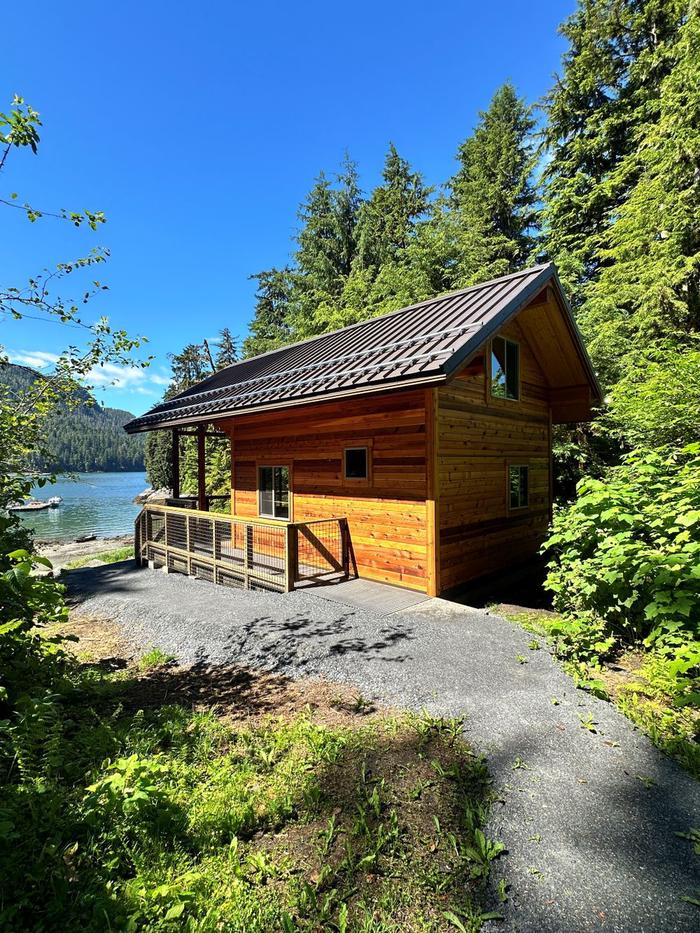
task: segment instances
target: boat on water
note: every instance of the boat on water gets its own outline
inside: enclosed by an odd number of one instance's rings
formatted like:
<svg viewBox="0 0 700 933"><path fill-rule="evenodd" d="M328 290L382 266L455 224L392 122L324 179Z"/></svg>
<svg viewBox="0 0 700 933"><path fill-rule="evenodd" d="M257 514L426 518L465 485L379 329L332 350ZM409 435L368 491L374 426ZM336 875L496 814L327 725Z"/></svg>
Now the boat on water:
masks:
<svg viewBox="0 0 700 933"><path fill-rule="evenodd" d="M20 512L45 510L58 507L62 501L62 497L58 496L53 496L46 500L29 499L23 502L13 502L8 505L8 510Z"/></svg>

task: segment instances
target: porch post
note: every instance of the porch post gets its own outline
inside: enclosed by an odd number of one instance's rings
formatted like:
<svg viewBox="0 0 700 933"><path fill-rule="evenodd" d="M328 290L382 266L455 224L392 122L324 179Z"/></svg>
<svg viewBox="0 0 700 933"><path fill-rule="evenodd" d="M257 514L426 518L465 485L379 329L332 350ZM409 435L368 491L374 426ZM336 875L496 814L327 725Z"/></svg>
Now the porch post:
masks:
<svg viewBox="0 0 700 933"><path fill-rule="evenodd" d="M179 446L179 437L178 430L175 426L172 430L172 492L173 498L178 499L180 496L180 469Z"/></svg>
<svg viewBox="0 0 700 933"><path fill-rule="evenodd" d="M205 454L205 437L206 425L199 425L197 428L197 466L198 488L198 509L201 511L208 511L208 503L206 493Z"/></svg>

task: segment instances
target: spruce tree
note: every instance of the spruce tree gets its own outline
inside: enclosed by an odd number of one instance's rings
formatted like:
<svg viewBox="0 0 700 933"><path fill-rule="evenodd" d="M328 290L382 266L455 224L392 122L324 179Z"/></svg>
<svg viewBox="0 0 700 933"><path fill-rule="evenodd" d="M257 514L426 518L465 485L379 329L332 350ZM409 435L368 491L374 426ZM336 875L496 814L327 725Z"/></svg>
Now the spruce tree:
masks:
<svg viewBox="0 0 700 933"><path fill-rule="evenodd" d="M350 275L357 254L357 227L362 198L359 186L356 164L346 157L333 185L322 171L298 214L302 226L296 238L298 247L294 255L294 272L288 319L295 339L315 335L329 329L328 321L341 303L341 296Z"/></svg>
<svg viewBox="0 0 700 933"><path fill-rule="evenodd" d="M239 359L239 355L236 340L232 335L229 327L223 327L219 333L219 339L215 365L217 371L233 364Z"/></svg>
<svg viewBox="0 0 700 933"><path fill-rule="evenodd" d="M480 120L474 132L460 147L458 152L459 168L449 185L446 224L454 229L455 246L452 287L463 287L516 271L526 265L536 244L537 192L532 182L536 159L533 132L535 125L531 108L517 94L512 84L506 83L496 91L487 110L480 114Z"/></svg>
<svg viewBox="0 0 700 933"><path fill-rule="evenodd" d="M357 257L361 268L374 267L377 271L384 265L397 262L408 247L417 221L427 213L430 189L425 186L421 174L412 171L408 162L399 155L393 143L391 143L386 157L382 174L383 182L374 189L369 199L360 208L358 220L358 244Z"/></svg>
<svg viewBox="0 0 700 933"><path fill-rule="evenodd" d="M548 253L555 261L575 308L585 303L588 283L595 282L602 268L612 260L606 254L609 231L639 175L639 166L632 157L640 142L640 130L658 119L661 83L673 65L672 50L688 8L688 0L580 0L578 9L560 28L570 45L564 57L562 74L547 98L545 140L549 157L545 174L545 240Z"/></svg>
<svg viewBox="0 0 700 933"><path fill-rule="evenodd" d="M289 309L294 277L289 268L279 269L274 268L251 276L258 281L256 296L255 315L249 326L249 333L242 345L243 358L248 358L284 345L291 341L291 327L289 319Z"/></svg>
<svg viewBox="0 0 700 933"><path fill-rule="evenodd" d="M667 346L678 353L691 334L700 330L700 18L695 12L679 30L677 42L663 52L665 75L654 104L654 120L638 126L634 147L621 161L615 175L635 179L606 234L605 248L599 249L600 273L585 291L585 324L594 353L612 378L619 374L626 353L646 354Z"/></svg>

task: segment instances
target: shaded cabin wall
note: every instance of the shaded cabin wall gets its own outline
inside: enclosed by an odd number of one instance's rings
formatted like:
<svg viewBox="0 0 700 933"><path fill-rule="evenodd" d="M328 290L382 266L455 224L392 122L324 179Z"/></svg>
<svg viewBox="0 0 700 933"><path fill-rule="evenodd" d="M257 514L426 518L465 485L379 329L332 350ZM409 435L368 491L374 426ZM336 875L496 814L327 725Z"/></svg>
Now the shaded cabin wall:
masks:
<svg viewBox="0 0 700 933"><path fill-rule="evenodd" d="M481 357L448 385L435 390L438 397L437 429L438 443L439 588L445 591L477 577L517 563L535 554L545 535L550 515L550 410L547 382L516 321L499 331L502 335L520 342L521 389L519 401L492 398L488 381L488 353ZM510 512L508 506L508 464L529 466L529 508Z"/></svg>
<svg viewBox="0 0 700 933"><path fill-rule="evenodd" d="M260 464L289 465L291 472L291 517L295 522L328 517L347 517L359 576L423 590L428 588L426 549L426 441L425 390L421 389L348 399L238 417L221 425L232 436L232 507L235 517L252 518L258 516L257 469ZM343 478L343 448L368 445L371 453L369 482Z"/></svg>

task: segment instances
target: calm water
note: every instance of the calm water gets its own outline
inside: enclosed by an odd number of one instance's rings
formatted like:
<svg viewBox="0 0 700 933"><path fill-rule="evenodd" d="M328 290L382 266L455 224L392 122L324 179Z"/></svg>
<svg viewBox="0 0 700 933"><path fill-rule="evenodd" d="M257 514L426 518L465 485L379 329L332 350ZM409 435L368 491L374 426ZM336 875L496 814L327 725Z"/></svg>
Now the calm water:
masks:
<svg viewBox="0 0 700 933"><path fill-rule="evenodd" d="M133 522L141 507L132 503L134 497L148 486L144 472L110 473L85 473L75 474L75 478L61 478L56 484L34 489L32 494L39 499L46 499L52 496L60 496L64 499L59 507L34 513L19 513L24 523L35 530L38 540L72 540L79 536L94 533L100 537L131 533L133 529Z"/></svg>

